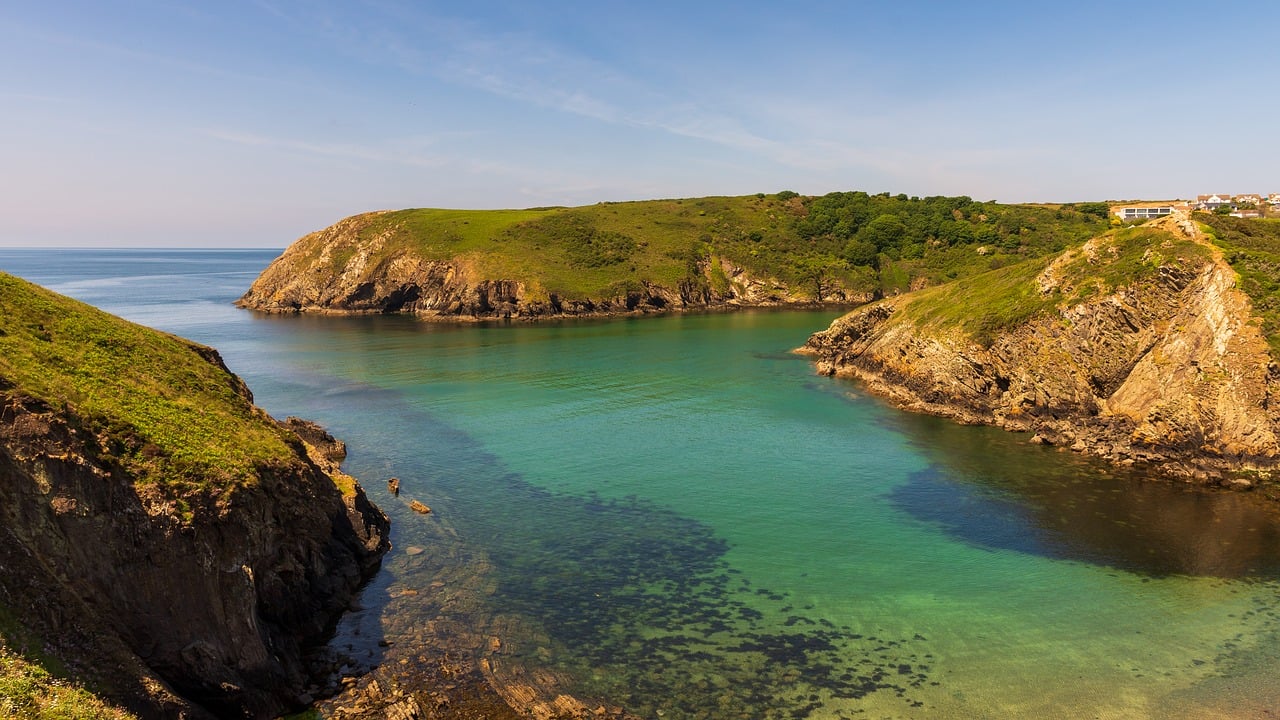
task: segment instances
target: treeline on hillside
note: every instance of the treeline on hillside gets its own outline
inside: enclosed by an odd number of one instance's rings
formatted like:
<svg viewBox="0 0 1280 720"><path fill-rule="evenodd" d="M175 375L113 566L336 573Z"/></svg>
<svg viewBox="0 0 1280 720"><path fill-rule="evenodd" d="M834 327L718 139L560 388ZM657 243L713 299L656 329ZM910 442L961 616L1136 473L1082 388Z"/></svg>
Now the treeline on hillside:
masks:
<svg viewBox="0 0 1280 720"><path fill-rule="evenodd" d="M393 231L426 256L443 261L464 254L486 276L523 278L561 297L600 297L641 290L648 284L723 294L732 282L721 269L721 259L743 267L756 280L773 279L816 300L862 298L948 281L1030 258L1051 254L1107 230L1107 207L1103 202L1074 205L1005 205L964 197L911 197L886 193L838 192L813 198L786 191L774 194L602 203L582 207L492 211L414 209L381 214L367 219L361 238ZM330 253L345 262L355 247ZM370 257L366 264L374 268L383 257ZM392 253L394 242L381 253Z"/></svg>
<svg viewBox="0 0 1280 720"><path fill-rule="evenodd" d="M839 281L847 285L884 291L904 290L920 282L933 284L991 269L1026 258L1044 256L1105 231L1108 226L1106 203L1067 204L1058 206L1007 205L976 201L966 196L909 197L904 194L853 192L836 192L818 197L801 197L785 191L774 197L800 206L785 233L750 232L724 238L717 244L731 250L747 250L747 256L763 261L764 268L782 272L791 264L792 274L817 284Z"/></svg>

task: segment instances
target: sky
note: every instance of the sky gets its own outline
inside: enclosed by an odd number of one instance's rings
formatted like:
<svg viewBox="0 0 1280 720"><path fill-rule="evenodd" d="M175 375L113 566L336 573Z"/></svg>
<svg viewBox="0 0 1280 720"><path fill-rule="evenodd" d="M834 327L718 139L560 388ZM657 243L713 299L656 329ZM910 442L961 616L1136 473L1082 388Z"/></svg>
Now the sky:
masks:
<svg viewBox="0 0 1280 720"><path fill-rule="evenodd" d="M871 2L862 0L649 2L329 0L0 0L0 246L278 247L360 211L405 207L510 208L793 190L806 194L858 190L1022 202L1187 198L1200 193L1280 192L1280 14L1260 6L1211 12L1191 2Z"/></svg>

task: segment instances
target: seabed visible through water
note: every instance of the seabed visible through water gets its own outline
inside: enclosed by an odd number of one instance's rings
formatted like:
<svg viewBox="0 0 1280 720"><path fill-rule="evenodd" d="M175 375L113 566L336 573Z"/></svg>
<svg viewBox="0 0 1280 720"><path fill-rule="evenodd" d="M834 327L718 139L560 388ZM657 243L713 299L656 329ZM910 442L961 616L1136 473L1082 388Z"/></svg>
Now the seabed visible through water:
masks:
<svg viewBox="0 0 1280 720"><path fill-rule="evenodd" d="M1280 525L1277 508L1249 494L1207 492L1119 473L1077 456L1030 445L1021 436L895 412L839 380L816 376L807 360L788 353L835 316L830 312L767 312L531 325L454 327L395 317L267 317L230 307L274 253L140 251L3 251L0 267L130 319L215 346L270 413L316 419L349 444L347 468L393 518L393 551L332 644L366 663L395 663L433 642L485 656L496 678L624 708L634 716L674 718L1011 717L1048 718L1248 718L1280 709ZM415 497L434 509L425 517L406 508ZM402 479L399 499L385 491L391 476Z"/></svg>

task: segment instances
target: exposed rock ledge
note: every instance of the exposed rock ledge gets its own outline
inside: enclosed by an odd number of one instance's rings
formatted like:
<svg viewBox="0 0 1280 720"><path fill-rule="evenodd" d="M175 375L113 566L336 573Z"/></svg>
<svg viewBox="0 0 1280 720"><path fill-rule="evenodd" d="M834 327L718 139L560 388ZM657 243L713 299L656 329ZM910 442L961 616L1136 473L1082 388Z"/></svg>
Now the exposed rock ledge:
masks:
<svg viewBox="0 0 1280 720"><path fill-rule="evenodd" d="M1271 474L1280 460L1280 405L1280 367L1272 359L1248 298L1235 288L1236 275L1188 219L1173 216L1155 225L1173 238L1187 238L1209 249L1198 257L1165 258L1152 273L1085 301L1061 304L980 342L964 334L899 320L911 303L931 301L914 295L894 298L854 311L813 336L801 351L815 356L820 372L858 378L870 390L906 409L1036 434L1033 440L1097 455L1122 464L1144 463L1163 473L1195 480L1247 487ZM1034 292L1047 294L1062 290L1063 270L1072 263L1106 261L1109 240L1105 235L1056 259L1037 277Z"/></svg>
<svg viewBox="0 0 1280 720"><path fill-rule="evenodd" d="M44 640L43 651L59 657L74 674L143 717L224 718L271 718L297 706L305 682L302 649L324 636L388 548L388 521L354 481L337 472L342 446L314 425L290 418L292 458L261 472L255 485L220 494L216 490L190 494L187 517L169 498L124 473L110 455L117 440L90 434L77 416L0 387L0 606L10 610L28 635Z"/></svg>
<svg viewBox="0 0 1280 720"><path fill-rule="evenodd" d="M273 313L410 314L423 318L458 321L515 318L530 320L561 317L600 317L747 307L849 305L873 301L872 294L852 293L837 286L822 286L820 298L773 278L757 278L726 258L705 259L698 268L700 276L689 276L673 287L647 282L596 297L569 297L533 290L525 280L483 276L466 256L445 260L426 259L403 245L390 233L366 237L362 232L375 212L347 218L332 226L299 239L265 269L236 304L244 308ZM723 275L729 286L718 292L710 281L711 275Z"/></svg>

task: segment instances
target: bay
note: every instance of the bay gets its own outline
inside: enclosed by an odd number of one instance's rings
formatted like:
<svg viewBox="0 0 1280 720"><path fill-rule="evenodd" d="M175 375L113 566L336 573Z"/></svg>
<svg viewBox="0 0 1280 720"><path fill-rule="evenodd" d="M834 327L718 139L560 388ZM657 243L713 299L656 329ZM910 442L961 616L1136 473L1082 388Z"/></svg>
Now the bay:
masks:
<svg viewBox="0 0 1280 720"><path fill-rule="evenodd" d="M998 431L896 412L844 381L816 376L809 362L788 352L836 316L833 312L755 312L558 323L445 325L398 317L278 317L238 310L231 305L276 251L2 250L0 268L133 320L215 346L270 413L316 419L349 443L347 467L393 518L393 552L335 638L334 645L377 664L441 634L489 654L495 636L503 649L492 657L498 680L552 674L558 691L617 703L643 717L1251 717L1280 705L1280 527L1275 508L1248 494L1207 492L1125 473ZM411 497L433 507L428 517L407 509ZM386 492L389 477L401 478L401 497Z"/></svg>

